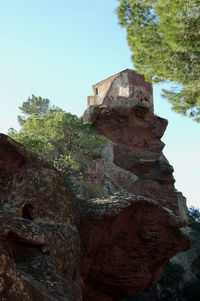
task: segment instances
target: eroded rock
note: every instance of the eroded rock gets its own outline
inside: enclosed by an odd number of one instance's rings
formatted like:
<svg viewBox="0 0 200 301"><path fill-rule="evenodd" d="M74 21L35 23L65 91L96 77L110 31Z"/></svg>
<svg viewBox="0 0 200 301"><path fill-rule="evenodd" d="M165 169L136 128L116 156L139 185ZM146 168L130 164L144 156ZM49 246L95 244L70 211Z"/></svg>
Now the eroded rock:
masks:
<svg viewBox="0 0 200 301"><path fill-rule="evenodd" d="M107 103L88 107L83 116L84 122L92 122L95 133L99 135L103 141L104 147L101 159L104 165L104 178L101 171L101 178L98 177L98 168L93 168L93 178L84 179L88 184L101 185L103 194L110 194L104 188L106 183L106 188L110 185L117 191L125 190L136 195L148 197L158 201L171 210L177 215L185 215L184 211L186 208L184 204L184 210L180 211L179 197L179 193L174 186L175 180L173 176L173 168L169 163L167 159L162 152L164 144L161 140L168 123L167 120L154 115L151 109L143 104L137 99L115 99ZM90 197L95 197L92 193ZM94 167L96 163L94 159ZM109 192L113 192L112 188ZM96 196L98 198L98 190Z"/></svg>
<svg viewBox="0 0 200 301"><path fill-rule="evenodd" d="M46 163L5 135L0 135L0 162L1 176L0 207L0 296L2 301L48 301L76 301L80 300L91 301L112 301L150 288L158 281L170 257L179 252L188 249L190 245L189 238L178 229L185 225L185 221L167 208L161 202L124 192L119 192L110 196L85 202L81 210L78 202L62 174L52 166ZM114 176L116 169L119 173L120 167L115 168L115 163L111 161L107 173ZM126 171L128 176L131 171ZM138 176L134 176L136 182ZM130 183L134 179L130 178Z"/></svg>
<svg viewBox="0 0 200 301"><path fill-rule="evenodd" d="M0 259L1 263L0 272L0 292L1 300L12 301L41 301L48 300L56 301L65 300L69 301L82 300L80 287L79 264L80 253L79 232L78 230L80 209L79 204L61 173L53 167L37 158L33 153L29 152L17 143L8 137L0 134L0 165L1 175L0 206Z"/></svg>
<svg viewBox="0 0 200 301"><path fill-rule="evenodd" d="M132 296L142 291L149 290L161 277L164 269L168 263L169 259L178 252L186 250L190 247L190 239L179 229L187 224L170 210L164 207L154 200L143 197L136 196L126 192L117 192L110 196L90 200L84 203L81 226L82 248L83 252L81 263L81 274L84 281L84 287L83 289L85 301L100 300L104 300L108 297L114 300L127 296Z"/></svg>

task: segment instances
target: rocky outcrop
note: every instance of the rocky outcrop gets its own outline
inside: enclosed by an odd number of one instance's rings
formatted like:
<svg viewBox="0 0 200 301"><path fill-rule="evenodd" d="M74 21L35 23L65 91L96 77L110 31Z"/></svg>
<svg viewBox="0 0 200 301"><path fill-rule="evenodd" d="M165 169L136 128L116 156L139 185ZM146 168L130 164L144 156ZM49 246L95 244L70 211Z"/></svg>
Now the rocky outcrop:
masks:
<svg viewBox="0 0 200 301"><path fill-rule="evenodd" d="M148 289L158 281L170 257L179 252L188 249L190 245L189 238L178 229L185 225L185 221L157 201L141 196L135 196L126 192L119 192L103 199L87 200L81 209L63 175L52 166L39 159L33 154L5 135L0 135L0 269L0 297L2 301L49 301L64 300L69 301L90 300L112 301L131 294L135 294L141 290Z"/></svg>
<svg viewBox="0 0 200 301"><path fill-rule="evenodd" d="M191 249L185 252L179 253L172 257L164 272L162 277L158 283L150 290L146 292L143 292L138 295L133 296L125 298L126 301L136 301L140 300L145 301L178 301L176 300L185 301L192 300L196 301L200 299L200 248L200 242L199 233L196 233L195 238L192 236L192 241L193 241ZM188 227L183 229L186 230L191 236L191 229Z"/></svg>
<svg viewBox="0 0 200 301"><path fill-rule="evenodd" d="M161 277L163 270L167 263L166 257L166 245L172 251L178 247L173 245L177 238L172 238L174 232L171 227L166 231L172 239L172 245L160 226L160 215L163 223L165 219L162 213L158 213L160 209L167 210L183 221L188 221L186 201L182 193L177 191L174 185L173 168L169 163L163 153L164 144L161 139L168 124L167 120L154 115L150 106L140 102L140 98L128 98L116 98L98 105L89 106L82 117L84 122L92 122L95 133L101 137L103 144L103 151L101 157L93 161L93 168L87 169L85 180L88 186L88 192L91 197L106 195L119 191L125 191L131 193L129 200L133 194L138 196L139 202L133 202L124 218L127 222L130 228L118 228L119 232L115 229L116 223L124 225L123 219L118 216L108 221L114 225L110 228L103 218L101 223L101 214L98 215L98 230L93 224L89 237L93 237L97 243L93 245L93 253L88 250L84 259L84 267L82 271L86 280L86 300L105 300L98 296L100 292L113 298L127 296L132 296L139 292L149 290ZM98 200L85 203L89 205L85 215L91 225L96 222L93 209L102 202ZM152 244L142 236L143 224L148 230L153 242ZM126 245L133 239L134 246L130 253ZM154 209L150 206L146 198L153 199ZM111 238L109 228L111 231L113 240L111 244L106 240ZM116 208L118 203L118 196L116 196L115 202ZM138 253L140 254L144 265L140 262ZM159 261L158 265L154 262L153 258ZM85 245L89 244L86 237ZM135 216L132 222L130 216ZM134 229L133 233L128 229ZM103 203L106 204L108 197ZM153 215L151 210L157 214ZM90 209L93 213L87 212ZM137 206L141 206L139 211ZM163 254L160 256L159 250ZM138 218L140 222L136 223ZM138 246L143 246L143 249Z"/></svg>
<svg viewBox="0 0 200 301"><path fill-rule="evenodd" d="M80 209L79 204L65 180L63 176L55 168L40 160L32 153L28 151L7 136L1 134L0 137L0 299L8 301L40 301L82 300L81 294L79 269L80 247L79 231L78 230Z"/></svg>
<svg viewBox="0 0 200 301"><path fill-rule="evenodd" d="M158 282L170 258L178 252L189 249L190 243L189 238L178 229L186 225L185 223L168 209L163 207L156 201L143 197L135 196L126 192L119 192L107 197L90 200L84 203L81 226L82 249L83 253L81 263L81 274L85 284L83 288L84 296L84 301L103 300L115 300L127 296L132 296L142 291L148 290Z"/></svg>
<svg viewBox="0 0 200 301"><path fill-rule="evenodd" d="M168 123L167 120L154 115L148 106L142 105L138 99L128 99L124 100L113 100L111 103L92 106L88 107L83 116L83 122L92 122L95 133L101 136L104 144L103 156L98 161L102 160L104 168L104 176L101 170L101 178L98 177L98 168L93 168L93 176L90 181L86 180L89 184L101 185L102 194L106 194L113 191L124 190L134 194L151 198L158 201L159 203L173 211L176 215L180 215L186 219L187 212L185 199L174 187L173 167L169 163L162 151L164 144L161 140ZM96 163L94 159L94 167Z"/></svg>

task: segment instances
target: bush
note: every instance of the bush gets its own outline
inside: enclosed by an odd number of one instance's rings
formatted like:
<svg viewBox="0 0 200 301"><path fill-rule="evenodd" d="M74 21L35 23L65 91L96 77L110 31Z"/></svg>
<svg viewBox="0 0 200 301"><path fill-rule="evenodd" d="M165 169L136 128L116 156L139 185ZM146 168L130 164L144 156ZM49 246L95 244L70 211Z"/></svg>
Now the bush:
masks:
<svg viewBox="0 0 200 301"><path fill-rule="evenodd" d="M27 118L21 131L17 132L10 128L8 135L44 159L51 162L60 170L65 173L70 173L81 170L81 166L85 165L91 160L93 155L101 152L101 142L98 136L94 134L93 130L90 124L83 124L80 119L76 116L58 109L51 109L42 115L34 114Z"/></svg>

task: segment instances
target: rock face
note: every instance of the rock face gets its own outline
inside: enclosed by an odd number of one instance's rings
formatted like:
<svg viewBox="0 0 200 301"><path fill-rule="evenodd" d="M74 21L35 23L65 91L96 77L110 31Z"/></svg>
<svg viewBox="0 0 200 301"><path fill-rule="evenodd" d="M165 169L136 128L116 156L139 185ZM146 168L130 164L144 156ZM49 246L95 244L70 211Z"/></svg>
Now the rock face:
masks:
<svg viewBox="0 0 200 301"><path fill-rule="evenodd" d="M175 256L171 258L169 264L165 270L161 279L151 290L139 294L140 296L136 295L126 299L126 301L132 301L140 299L144 301L165 301L163 300L171 301L175 301L179 300L184 301L193 300L195 301L200 299L200 291L199 287L200 273L200 239L199 234L200 233L196 232L195 237L191 234L191 228L187 227L183 230L188 232L187 234L191 236L192 240L192 246L190 250L176 254Z"/></svg>
<svg viewBox="0 0 200 301"><path fill-rule="evenodd" d="M76 301L81 300L92 301L112 301L128 295L135 294L141 290L148 289L158 281L170 257L179 252L190 248L190 239L178 229L186 224L183 219L176 215L157 201L123 192L116 193L111 196L100 199L90 200L84 203L82 209L70 189L63 176L53 167L42 161L7 136L0 134L0 188L0 296L2 301L47 301L51 300Z"/></svg>
<svg viewBox="0 0 200 301"><path fill-rule="evenodd" d="M17 143L8 137L1 134L0 137L0 299L11 301L24 301L28 300L37 301L50 300L54 301L67 300L71 301L82 300L80 286L79 264L80 250L80 242L78 229L79 219L79 205L77 201L63 177L56 169L40 160L30 152L27 151Z"/></svg>
<svg viewBox="0 0 200 301"><path fill-rule="evenodd" d="M186 224L166 208L162 207L158 202L144 197L135 196L126 192L119 192L112 195L98 199L89 200L84 204L81 224L82 250L84 250L83 256L81 262L81 274L85 282L84 291L84 301L103 300L117 300L125 296L132 296L142 291L149 290L160 279L164 269L168 263L168 259L178 252L188 249L190 244L189 239L178 229Z"/></svg>
<svg viewBox="0 0 200 301"><path fill-rule="evenodd" d="M127 206L125 194L123 198L123 212L119 213L121 204L119 195L88 201L82 219L81 235L84 246L89 246L81 262L81 273L85 281L85 300L108 300L102 294L114 300L121 297L134 295L141 291L149 290L160 278L169 258L175 255L177 249L184 240L185 250L189 247L189 242L184 235L179 232L180 221L170 224L169 220L173 216L187 222L187 213L186 200L182 194L176 190L174 185L173 168L162 152L164 144L161 140L168 123L166 119L153 115L153 101L146 103L140 97L142 91L146 91L146 82L140 76L132 72L133 77L127 83L125 88L139 92L120 96L118 90L108 90L106 97L94 96L94 101L90 103L82 118L84 122L91 122L95 131L101 138L104 146L102 156L94 160L93 167L87 168L85 180L90 197L96 197L110 195L117 191L129 193ZM103 81L93 87L93 91L107 89L107 82L114 81L119 77L110 77L107 81ZM106 212L115 212L115 208L118 213L105 218ZM115 91L115 97L111 97L109 93ZM149 98L152 90L148 85ZM124 81L120 78L120 83L124 86ZM135 79L140 78L139 86ZM169 215L167 218L166 211Z"/></svg>
<svg viewBox="0 0 200 301"><path fill-rule="evenodd" d="M179 229L187 224L187 212L184 197L174 187L173 169L162 152L164 145L160 140L167 126L167 120L153 115L152 89L150 83L143 83L144 77L130 70L126 70L110 78L105 87L100 83L93 88L96 94L92 100L95 105L89 106L83 116L83 121L92 123L95 131L102 139L103 151L85 171L84 180L90 200L85 201L81 207L62 174L52 166L46 163L5 135L0 134L0 300L5 301L106 301L116 301L125 296L130 296L149 289L154 286L161 277L164 269L173 255L190 248L190 239Z"/></svg>
<svg viewBox="0 0 200 301"><path fill-rule="evenodd" d="M101 185L103 194L120 190L125 190L131 193L155 199L178 215L185 217L186 207L184 198L174 187L173 167L169 163L162 151L164 143L160 140L164 133L168 123L167 120L154 115L152 111L147 106L143 105L136 99L128 99L126 100L113 100L111 103L92 106L88 107L83 116L83 122L92 122L95 132L103 137L104 147L102 158L98 160L98 164L94 161L94 169L96 174L89 182L90 184ZM101 167L101 177L98 177L98 168L101 160L104 167L104 174Z"/></svg>

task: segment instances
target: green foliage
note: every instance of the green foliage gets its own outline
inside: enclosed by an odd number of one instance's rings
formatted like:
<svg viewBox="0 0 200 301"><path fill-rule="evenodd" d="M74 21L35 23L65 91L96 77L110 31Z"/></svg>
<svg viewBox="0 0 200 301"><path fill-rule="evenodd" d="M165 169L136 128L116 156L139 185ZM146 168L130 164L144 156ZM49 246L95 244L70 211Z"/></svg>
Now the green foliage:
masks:
<svg viewBox="0 0 200 301"><path fill-rule="evenodd" d="M200 49L200 4L199 0L118 0L120 3L117 9L119 24L127 29L127 40L133 54L132 59L137 70L145 75L146 79L155 82L169 81L178 84L179 90L167 91L165 90L163 95L172 103L173 110L183 115L188 115L196 121L200 121Z"/></svg>
<svg viewBox="0 0 200 301"><path fill-rule="evenodd" d="M196 208L193 206L192 205L189 209L189 219L191 230L191 236L194 240L195 239L200 237L200 209Z"/></svg>
<svg viewBox="0 0 200 301"><path fill-rule="evenodd" d="M23 102L22 106L20 107L19 107L22 112L25 116L18 116L18 121L21 126L23 126L26 120L26 117L28 117L34 114L41 115L45 114L48 109L50 109L50 103L49 99L43 99L41 96L37 97L34 95L33 95L26 100L28 101Z"/></svg>
<svg viewBox="0 0 200 301"><path fill-rule="evenodd" d="M8 135L23 145L28 149L34 152L44 159L51 162L60 170L66 174L71 174L76 172L79 176L82 167L86 165L91 160L93 155L97 155L101 150L101 142L98 136L94 134L91 124L83 124L81 120L76 116L57 108L49 109L49 101L40 97L39 98L39 104L34 97L34 105L30 98L24 103L20 109L29 116L24 122L21 130L17 133L14 129L10 129Z"/></svg>

